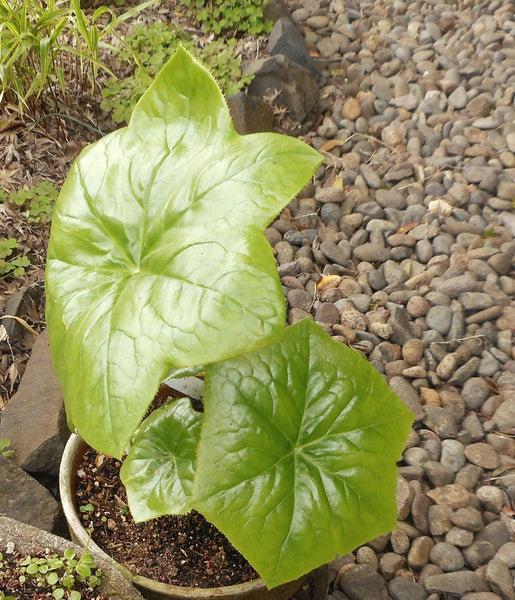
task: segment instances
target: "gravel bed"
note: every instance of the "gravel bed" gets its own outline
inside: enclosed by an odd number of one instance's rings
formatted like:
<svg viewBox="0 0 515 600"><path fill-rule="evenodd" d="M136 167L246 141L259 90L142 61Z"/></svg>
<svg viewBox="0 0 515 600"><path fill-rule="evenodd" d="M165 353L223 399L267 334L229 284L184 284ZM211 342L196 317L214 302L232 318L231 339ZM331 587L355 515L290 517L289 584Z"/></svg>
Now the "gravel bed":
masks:
<svg viewBox="0 0 515 600"><path fill-rule="evenodd" d="M312 130L311 143L328 158L313 180L265 232L275 251L288 307L289 324L311 316L335 338L363 352L417 416L400 467L398 492L399 520L397 529L332 563L330 600L407 600L453 598L468 600L515 600L515 356L513 337L515 330L515 108L515 20L513 3L498 1L308 0L289 4L326 79L321 91L320 123Z"/></svg>

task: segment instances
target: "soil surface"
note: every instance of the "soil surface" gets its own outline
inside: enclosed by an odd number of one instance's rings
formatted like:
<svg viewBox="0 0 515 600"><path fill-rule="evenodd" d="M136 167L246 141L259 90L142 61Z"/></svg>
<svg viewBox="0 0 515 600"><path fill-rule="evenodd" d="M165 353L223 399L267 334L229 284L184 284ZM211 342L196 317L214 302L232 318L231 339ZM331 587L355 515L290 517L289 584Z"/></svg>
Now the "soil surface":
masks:
<svg viewBox="0 0 515 600"><path fill-rule="evenodd" d="M85 528L92 528L92 539L107 553L134 573L167 584L188 587L217 587L233 585L257 578L257 574L240 553L236 551L224 536L200 514L195 512L180 516L167 516L141 523L135 523L128 509L126 491L119 477L121 462L90 449L86 453L80 467L77 485L77 500Z"/></svg>

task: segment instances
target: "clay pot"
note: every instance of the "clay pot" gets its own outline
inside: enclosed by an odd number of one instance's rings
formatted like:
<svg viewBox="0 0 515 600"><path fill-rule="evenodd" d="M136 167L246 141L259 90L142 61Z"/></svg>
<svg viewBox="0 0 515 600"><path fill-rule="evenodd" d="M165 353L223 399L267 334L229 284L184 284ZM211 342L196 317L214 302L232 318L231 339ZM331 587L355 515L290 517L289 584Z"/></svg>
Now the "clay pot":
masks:
<svg viewBox="0 0 515 600"><path fill-rule="evenodd" d="M305 579L304 577L269 590L261 579L236 585L216 588L189 588L164 584L145 577L133 574L125 567L115 561L94 543L90 536L83 526L77 512L75 488L77 471L88 446L79 435L72 434L65 448L60 466L59 483L61 501L72 539L81 546L88 544L89 549L114 565L137 587L141 590L144 597L152 600L286 600L295 593Z"/></svg>

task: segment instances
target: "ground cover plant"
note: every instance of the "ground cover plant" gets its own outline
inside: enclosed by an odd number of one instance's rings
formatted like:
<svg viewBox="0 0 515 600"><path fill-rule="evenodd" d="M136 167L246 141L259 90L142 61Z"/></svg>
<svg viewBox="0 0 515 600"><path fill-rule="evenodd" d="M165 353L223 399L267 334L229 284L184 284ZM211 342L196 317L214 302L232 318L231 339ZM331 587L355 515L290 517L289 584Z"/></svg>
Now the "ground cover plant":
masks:
<svg viewBox="0 0 515 600"><path fill-rule="evenodd" d="M180 0L180 4L186 7L188 14L202 24L204 28L217 34L230 32L235 33L248 33L258 35L272 31L273 23L264 16L263 10L267 3L256 0Z"/></svg>
<svg viewBox="0 0 515 600"><path fill-rule="evenodd" d="M47 266L47 318L53 361L63 389L69 423L98 451L119 458L129 451L121 473L136 521L196 509L223 532L272 588L293 579L396 526L396 463L403 449L413 416L370 364L357 353L335 341L310 319L285 328L285 303L273 255L263 230L309 178L321 161L320 155L298 140L276 134L237 135L217 83L183 48L179 48L135 107L128 126L89 146L77 159L63 187L54 214ZM187 399L168 403L141 422L163 378L205 371L204 412L196 412Z"/></svg>
<svg viewBox="0 0 515 600"><path fill-rule="evenodd" d="M102 583L102 574L91 554L84 552L78 557L73 549L67 549L62 556L48 551L43 551L36 555L21 555L16 551L0 551L0 600L22 600L30 598L46 598L53 600L102 600L95 591Z"/></svg>
<svg viewBox="0 0 515 600"><path fill-rule="evenodd" d="M252 76L242 74L240 67L241 60L236 51L236 39L218 38L203 46L196 46L192 35L179 26L156 21L148 26L139 24L125 37L124 43L117 47L116 56L121 64L136 63L133 72L124 77L107 79L102 90L103 101L100 106L111 113L113 121L120 123L128 122L134 106L164 65L173 55L180 44L184 47L210 70L226 96L234 95L250 83Z"/></svg>

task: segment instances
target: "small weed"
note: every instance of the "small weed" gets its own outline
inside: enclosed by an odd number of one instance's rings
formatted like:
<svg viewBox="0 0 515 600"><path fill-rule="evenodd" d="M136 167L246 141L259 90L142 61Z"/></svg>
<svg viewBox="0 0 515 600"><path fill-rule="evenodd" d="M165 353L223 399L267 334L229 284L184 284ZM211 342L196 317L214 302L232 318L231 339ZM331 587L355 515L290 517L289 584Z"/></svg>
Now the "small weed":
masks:
<svg viewBox="0 0 515 600"><path fill-rule="evenodd" d="M22 208L22 212L29 222L34 223L47 223L51 221L54 205L58 195L58 190L52 182L47 180L40 182L28 190L21 189L14 191L9 194L4 191L0 191L0 202L8 202Z"/></svg>
<svg viewBox="0 0 515 600"><path fill-rule="evenodd" d="M112 111L112 120L117 123L127 122L136 103L165 63L170 59L180 44L204 64L212 73L224 93L228 96L236 93L251 81L252 76L243 76L240 67L240 59L235 50L236 40L226 41L222 39L215 40L203 48L197 48L191 36L181 28L156 21L148 27L142 25L135 27L119 50L119 58L121 62L135 62L136 66L132 75L124 78L108 80L102 92L103 100L101 105L104 110Z"/></svg>
<svg viewBox="0 0 515 600"><path fill-rule="evenodd" d="M85 505L79 507L79 511L83 513L89 513L94 512L94 506L91 504L89 503Z"/></svg>
<svg viewBox="0 0 515 600"><path fill-rule="evenodd" d="M481 237L483 239L489 239L494 237L498 237L499 233L498 235L491 227L490 229L486 229L486 230L482 232Z"/></svg>
<svg viewBox="0 0 515 600"><path fill-rule="evenodd" d="M54 600L80 600L82 594L76 588L78 584L84 584L91 588L98 587L101 583L101 572L90 553L84 552L78 560L74 550L66 549L62 557L56 554L43 557L26 556L20 563L19 583L24 583L30 580L35 581L39 587L45 586L51 589Z"/></svg>
<svg viewBox="0 0 515 600"><path fill-rule="evenodd" d="M0 591L0 600L20 600L18 599L20 598L8 595L7 595L2 591ZM1 562L0 560L0 564L1 566ZM1 556L1 552L0 554Z"/></svg>
<svg viewBox="0 0 515 600"><path fill-rule="evenodd" d="M0 240L0 279L10 275L18 277L25 275L25 268L30 266L30 261L26 256L15 253L21 246L15 238L5 238Z"/></svg>
<svg viewBox="0 0 515 600"><path fill-rule="evenodd" d="M8 458L14 455L14 450L10 449L9 448L10 444L10 440L7 438L0 438L0 456L3 456ZM2 598L0 595L0 600L2 600ZM0 556L0 560L1 562L1 558Z"/></svg>
<svg viewBox="0 0 515 600"><path fill-rule="evenodd" d="M267 3L259 0L179 0L182 5L188 7L187 12L188 16L193 17L204 26L204 30L218 34L225 32L236 33L248 33L256 35L268 33L272 30L273 24L270 20L264 19L263 8Z"/></svg>

